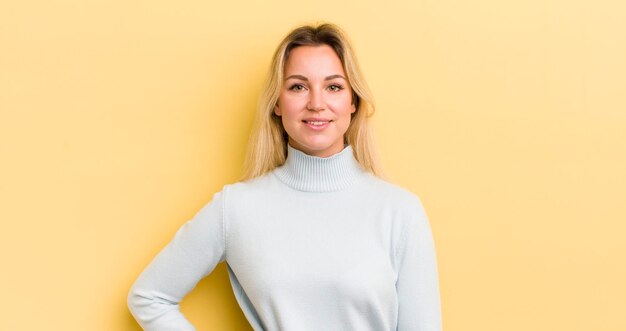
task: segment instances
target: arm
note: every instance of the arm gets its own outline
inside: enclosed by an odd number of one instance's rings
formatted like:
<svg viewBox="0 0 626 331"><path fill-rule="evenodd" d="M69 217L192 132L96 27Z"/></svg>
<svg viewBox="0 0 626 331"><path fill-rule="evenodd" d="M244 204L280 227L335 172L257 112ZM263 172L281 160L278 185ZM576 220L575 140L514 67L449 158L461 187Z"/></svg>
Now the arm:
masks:
<svg viewBox="0 0 626 331"><path fill-rule="evenodd" d="M403 234L403 238L398 247L397 256L399 263L398 279L396 285L399 309L397 331L442 331L441 311L437 263L434 242L429 222L421 203L418 198L417 203L417 212L412 219L407 220Z"/></svg>
<svg viewBox="0 0 626 331"><path fill-rule="evenodd" d="M132 314L144 330L160 331L179 330L196 330L179 310L179 303L187 293L191 291L201 279L210 273L218 263L225 260L225 244L223 220L222 192L217 192L213 197L193 218L181 226L173 238L152 261L140 275L132 286L128 294L127 303Z"/></svg>

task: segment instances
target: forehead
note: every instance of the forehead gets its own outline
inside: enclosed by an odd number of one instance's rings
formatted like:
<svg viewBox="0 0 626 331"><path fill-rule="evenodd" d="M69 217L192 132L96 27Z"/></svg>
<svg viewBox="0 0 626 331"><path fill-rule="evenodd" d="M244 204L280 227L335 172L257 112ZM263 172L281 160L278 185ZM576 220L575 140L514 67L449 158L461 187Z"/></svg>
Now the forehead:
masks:
<svg viewBox="0 0 626 331"><path fill-rule="evenodd" d="M285 75L293 74L295 73L313 75L317 74L325 76L331 74L345 74L340 59L333 49L327 45L320 45L318 46L300 46L292 49L285 64Z"/></svg>

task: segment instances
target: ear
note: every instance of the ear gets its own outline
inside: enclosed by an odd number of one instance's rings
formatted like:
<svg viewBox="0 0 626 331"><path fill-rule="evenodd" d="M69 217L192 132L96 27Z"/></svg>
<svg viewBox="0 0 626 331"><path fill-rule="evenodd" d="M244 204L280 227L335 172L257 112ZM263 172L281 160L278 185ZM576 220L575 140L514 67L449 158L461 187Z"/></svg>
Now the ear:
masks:
<svg viewBox="0 0 626 331"><path fill-rule="evenodd" d="M282 114L282 113L277 103L274 107L274 112L277 116L281 116Z"/></svg>
<svg viewBox="0 0 626 331"><path fill-rule="evenodd" d="M351 113L354 113L356 111L356 107L355 103L352 103L351 106Z"/></svg>

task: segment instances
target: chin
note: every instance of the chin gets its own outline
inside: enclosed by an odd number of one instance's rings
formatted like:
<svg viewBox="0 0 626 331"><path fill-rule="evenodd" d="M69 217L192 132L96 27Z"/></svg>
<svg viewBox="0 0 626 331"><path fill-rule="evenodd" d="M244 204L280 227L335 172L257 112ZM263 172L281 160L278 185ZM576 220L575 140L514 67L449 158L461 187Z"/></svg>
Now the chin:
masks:
<svg viewBox="0 0 626 331"><path fill-rule="evenodd" d="M290 138L290 145L298 149L307 150L309 154L316 153L320 153L335 148L336 145L338 145L337 141L325 136L320 135L316 137L303 137L304 139L295 140ZM340 145L339 151L344 147L343 141Z"/></svg>
<svg viewBox="0 0 626 331"><path fill-rule="evenodd" d="M336 151L332 150L336 147L332 144L328 144L320 145L312 144L310 145L302 145L302 146L308 154L326 154L328 153L330 155L325 155L322 157L326 157L341 151L343 148L343 143Z"/></svg>

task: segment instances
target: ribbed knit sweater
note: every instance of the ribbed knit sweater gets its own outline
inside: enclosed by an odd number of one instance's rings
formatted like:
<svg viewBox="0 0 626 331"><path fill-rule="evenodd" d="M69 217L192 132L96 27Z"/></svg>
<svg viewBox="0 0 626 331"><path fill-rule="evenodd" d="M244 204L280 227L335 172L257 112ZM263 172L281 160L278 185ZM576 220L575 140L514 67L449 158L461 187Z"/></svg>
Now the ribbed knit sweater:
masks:
<svg viewBox="0 0 626 331"><path fill-rule="evenodd" d="M395 330L438 331L442 329L438 274L434 242L428 219L418 196L407 190L364 171L354 157L352 147L347 144L341 152L325 158L309 155L288 145L287 159L283 165L264 175L248 181L228 184L179 229L171 241L152 261L134 283L128 295L128 305L135 318L145 330L164 331L196 330L180 311L178 303L221 262L226 262L230 280L236 299L254 330L320 331L346 330L373 331Z"/></svg>

